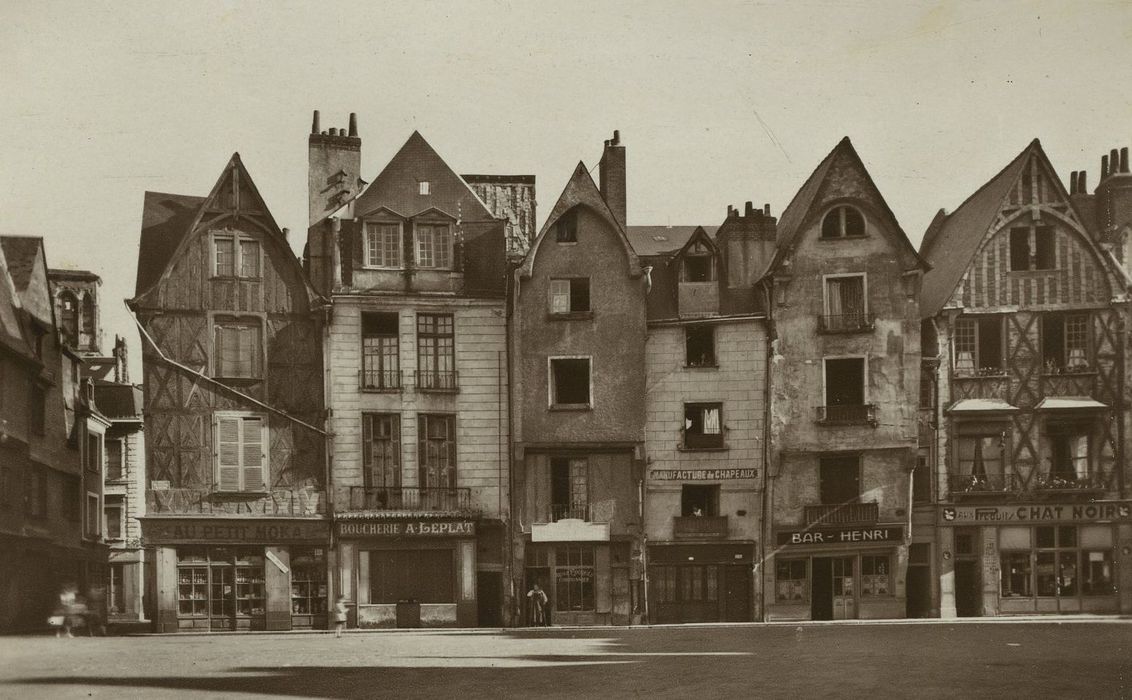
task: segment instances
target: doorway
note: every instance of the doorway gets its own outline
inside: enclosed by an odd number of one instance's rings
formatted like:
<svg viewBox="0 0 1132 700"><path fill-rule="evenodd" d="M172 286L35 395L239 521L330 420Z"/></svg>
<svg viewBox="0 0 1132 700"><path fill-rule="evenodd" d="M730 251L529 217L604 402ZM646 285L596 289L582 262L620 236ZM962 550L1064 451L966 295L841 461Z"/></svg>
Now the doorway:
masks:
<svg viewBox="0 0 1132 700"><path fill-rule="evenodd" d="M812 561L811 620L822 620L851 619L856 617L855 603L854 566L855 557L814 557Z"/></svg>
<svg viewBox="0 0 1132 700"><path fill-rule="evenodd" d="M931 554L931 545L926 543L913 543L910 548L906 584L906 618L925 618L930 616L932 605Z"/></svg>
<svg viewBox="0 0 1132 700"><path fill-rule="evenodd" d="M483 627L489 627L494 628L503 626L502 612L502 599L503 591L502 572L488 571L478 571L477 579L478 626Z"/></svg>
<svg viewBox="0 0 1132 700"><path fill-rule="evenodd" d="M976 617L981 616L981 601L980 580L977 561L970 559L958 559L955 563L955 590L956 612L959 617Z"/></svg>
<svg viewBox="0 0 1132 700"><path fill-rule="evenodd" d="M720 567L724 575L725 588L724 619L729 622L746 622L752 620L750 605L751 571L748 566L726 566Z"/></svg>

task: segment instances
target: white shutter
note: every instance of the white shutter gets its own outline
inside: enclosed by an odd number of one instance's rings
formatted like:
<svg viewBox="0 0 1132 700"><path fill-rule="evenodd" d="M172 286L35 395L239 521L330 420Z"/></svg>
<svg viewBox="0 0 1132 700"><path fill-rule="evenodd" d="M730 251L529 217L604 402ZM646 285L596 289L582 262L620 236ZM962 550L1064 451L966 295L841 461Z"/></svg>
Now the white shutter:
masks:
<svg viewBox="0 0 1132 700"><path fill-rule="evenodd" d="M239 419L234 417L218 417L216 421L217 463L217 483L220 490L225 491L238 491L240 487L240 426Z"/></svg>
<svg viewBox="0 0 1132 700"><path fill-rule="evenodd" d="M265 489L265 449L264 420L258 417L242 418L243 441L242 445L243 491L261 491Z"/></svg>

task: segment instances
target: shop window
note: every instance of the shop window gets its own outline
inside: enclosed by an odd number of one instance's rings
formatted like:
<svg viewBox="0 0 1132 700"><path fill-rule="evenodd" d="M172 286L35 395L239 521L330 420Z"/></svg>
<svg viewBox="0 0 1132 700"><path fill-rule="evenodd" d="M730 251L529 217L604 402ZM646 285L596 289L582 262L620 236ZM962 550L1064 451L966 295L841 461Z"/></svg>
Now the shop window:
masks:
<svg viewBox="0 0 1132 700"><path fill-rule="evenodd" d="M386 414L366 413L362 415L363 429L363 443L364 485L366 489L398 489L401 483L400 436L400 414ZM382 494L387 497L398 494Z"/></svg>
<svg viewBox="0 0 1132 700"><path fill-rule="evenodd" d="M1032 576L1030 556L1030 552L1003 552L1001 556L1001 596L1006 597L1028 597L1033 595L1031 580Z"/></svg>
<svg viewBox="0 0 1132 700"><path fill-rule="evenodd" d="M1000 316L962 317L955 322L955 359L954 364L956 375L961 377L980 376L996 376L1004 373L1003 347L1003 322Z"/></svg>
<svg viewBox="0 0 1132 700"><path fill-rule="evenodd" d="M121 481L124 477L123 466L124 440L113 439L105 441L106 467L106 480L111 481Z"/></svg>
<svg viewBox="0 0 1132 700"><path fill-rule="evenodd" d="M1092 485L1090 477L1090 437L1087 425L1069 424L1047 424L1047 433L1045 437L1045 470L1039 475L1037 485L1038 489L1067 489L1088 487Z"/></svg>
<svg viewBox="0 0 1132 700"><path fill-rule="evenodd" d="M215 417L216 463L215 486L218 491L249 492L266 491L268 471L267 422L264 416L245 414L223 414Z"/></svg>
<svg viewBox="0 0 1132 700"><path fill-rule="evenodd" d="M1025 597L1065 597L1110 595L1114 592L1113 581L1112 530L1106 526L1040 526L1032 528L1003 528L1000 534L1000 548L1011 550L1001 552L1002 577L1001 592L1002 596Z"/></svg>
<svg viewBox="0 0 1132 700"><path fill-rule="evenodd" d="M650 583L653 600L657 603L673 603L677 601L678 574L678 566L654 566L650 574Z"/></svg>
<svg viewBox="0 0 1132 700"><path fill-rule="evenodd" d="M776 573L776 600L785 603L804 601L808 599L807 582L807 559L776 559L775 569Z"/></svg>
<svg viewBox="0 0 1132 700"><path fill-rule="evenodd" d="M722 408L722 403L697 403L684 405L683 449L719 449L724 447L723 435Z"/></svg>
<svg viewBox="0 0 1132 700"><path fill-rule="evenodd" d="M364 266L375 268L396 269L402 267L402 238L401 227L399 223L374 222L366 222L365 230Z"/></svg>
<svg viewBox="0 0 1132 700"><path fill-rule="evenodd" d="M1082 551L1081 556L1082 563L1081 576L1081 593L1086 596L1109 595L1114 594L1114 570L1113 555L1111 550L1104 550L1100 551Z"/></svg>
<svg viewBox="0 0 1132 700"><path fill-rule="evenodd" d="M549 283L549 294L550 314L555 315L580 314L590 312L590 278L566 278L564 279L551 279Z"/></svg>
<svg viewBox="0 0 1132 700"><path fill-rule="evenodd" d="M681 491L681 517L719 516L719 499L720 485L700 485L684 484Z"/></svg>
<svg viewBox="0 0 1132 700"><path fill-rule="evenodd" d="M1088 340L1089 318L1088 314L1044 314L1041 319L1043 371L1048 374L1059 374L1089 371L1091 365Z"/></svg>
<svg viewBox="0 0 1132 700"><path fill-rule="evenodd" d="M821 235L822 239L832 239L854 237L860 237L865 235L865 223L863 215L855 208L847 206L838 206L827 213L822 221Z"/></svg>
<svg viewBox="0 0 1132 700"><path fill-rule="evenodd" d="M549 358L550 372L550 403L552 408L585 408L591 406L591 358Z"/></svg>
<svg viewBox="0 0 1132 700"><path fill-rule="evenodd" d="M456 598L455 590L456 585L453 550L449 549L420 549L416 550L375 550L368 553L370 561L370 603L390 604L406 600L414 600L422 604L454 603Z"/></svg>
<svg viewBox="0 0 1132 700"><path fill-rule="evenodd" d="M398 389L402 386L399 359L399 333L397 313L375 313L363 312L361 320L362 328L362 377L361 386L363 390L383 390Z"/></svg>
<svg viewBox="0 0 1132 700"><path fill-rule="evenodd" d="M243 278L259 278L261 274L261 251L259 241L247 235L227 232L213 234L213 273L215 277L224 278L238 277Z"/></svg>
<svg viewBox="0 0 1132 700"><path fill-rule="evenodd" d="M555 610L566 612L590 612L594 610L594 547L585 545L564 545L557 548L554 576L555 580Z"/></svg>
<svg viewBox="0 0 1132 700"><path fill-rule="evenodd" d="M571 209L563 214L558 220L555 225L556 242L560 243L573 243L577 242L577 209Z"/></svg>
<svg viewBox="0 0 1132 700"><path fill-rule="evenodd" d="M325 614L327 610L327 584L325 552L324 548L304 547L293 547L291 551L291 614Z"/></svg>
<svg viewBox="0 0 1132 700"><path fill-rule="evenodd" d="M65 291L60 294L60 330L63 337L63 342L73 348L78 348L79 316L79 308L77 299L71 291Z"/></svg>
<svg viewBox="0 0 1132 700"><path fill-rule="evenodd" d="M417 385L420 390L453 391L457 388L457 377L455 368L454 317L450 314L417 314L417 340L418 350Z"/></svg>
<svg viewBox="0 0 1132 700"><path fill-rule="evenodd" d="M715 338L714 327L709 325L685 326L685 339L686 359L685 363L687 367L713 367L717 366L715 350Z"/></svg>
<svg viewBox="0 0 1132 700"><path fill-rule="evenodd" d="M887 596L891 594L891 574L890 555L861 555L861 597L872 597Z"/></svg>
<svg viewBox="0 0 1132 700"><path fill-rule="evenodd" d="M428 489L452 489L457 488L456 416L452 415L422 414L418 416L419 462L419 486Z"/></svg>
<svg viewBox="0 0 1132 700"><path fill-rule="evenodd" d="M553 522L564 519L588 520L588 461L583 458L552 457L550 461L551 493L551 517Z"/></svg>
<svg viewBox="0 0 1132 700"><path fill-rule="evenodd" d="M213 321L213 377L230 379L255 379L263 376L263 349L262 326L260 319L252 317L240 317L216 316Z"/></svg>
<svg viewBox="0 0 1132 700"><path fill-rule="evenodd" d="M424 269L453 269L453 244L450 225L446 224L416 224L415 229L417 248L417 266Z"/></svg>
<svg viewBox="0 0 1132 700"><path fill-rule="evenodd" d="M1055 240L1052 228L1043 226L1031 228L1011 228L1010 233L1010 259L1011 271L1046 270L1055 269Z"/></svg>
<svg viewBox="0 0 1132 700"><path fill-rule="evenodd" d="M104 515L106 539L111 540L119 540L123 538L124 524L124 508L121 499L107 496L103 511Z"/></svg>
<svg viewBox="0 0 1132 700"><path fill-rule="evenodd" d="M860 496L860 459L858 455L842 455L836 456L824 457L819 460L819 485L821 504L826 505L838 505L857 502Z"/></svg>

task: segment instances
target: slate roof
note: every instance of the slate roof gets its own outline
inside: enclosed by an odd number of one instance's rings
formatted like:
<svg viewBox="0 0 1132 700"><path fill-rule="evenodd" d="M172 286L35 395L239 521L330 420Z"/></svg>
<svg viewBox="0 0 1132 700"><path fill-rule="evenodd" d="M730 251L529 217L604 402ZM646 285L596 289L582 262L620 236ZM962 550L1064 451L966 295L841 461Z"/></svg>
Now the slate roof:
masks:
<svg viewBox="0 0 1132 700"><path fill-rule="evenodd" d="M54 309L51 292L51 285L46 273L47 269L42 237L5 236L0 238L0 244L3 248L10 272L22 309L47 327L55 327Z"/></svg>
<svg viewBox="0 0 1132 700"><path fill-rule="evenodd" d="M144 196L141 237L139 248L135 296L140 296L157 282L184 237L189 234L191 226L206 197L153 192L146 191Z"/></svg>
<svg viewBox="0 0 1132 700"><path fill-rule="evenodd" d="M31 358L32 354L30 347L27 343L23 334L17 310L20 304L14 283L8 269L3 246L0 246L0 342L12 351Z"/></svg>
<svg viewBox="0 0 1132 700"><path fill-rule="evenodd" d="M143 393L140 387L129 384L120 384L107 381L97 380L94 383L95 403L99 411L106 417L112 419L120 419L141 418L143 405Z"/></svg>
<svg viewBox="0 0 1132 700"><path fill-rule="evenodd" d="M936 315L950 297L970 264L981 241L991 226L1029 157L1036 150L1041 153L1040 142L1035 138L1022 152L998 173L966 199L952 214L948 215L941 210L933 220L925 234L920 253L932 266L924 278L921 292L920 309L924 318Z"/></svg>
<svg viewBox="0 0 1132 700"><path fill-rule="evenodd" d="M678 251L688 241L692 234L698 227L694 225L659 226L626 226L626 234L631 244L638 255L643 257ZM714 238L718 227L714 226L703 227L708 235Z"/></svg>
<svg viewBox="0 0 1132 700"><path fill-rule="evenodd" d="M17 292L22 293L27 290L33 273L36 260L42 241L39 237L5 236L0 239L8 265L8 269Z"/></svg>
<svg viewBox="0 0 1132 700"><path fill-rule="evenodd" d="M365 216L381 208L386 208L403 218L410 218L433 208L438 209L461 221L487 221L495 218L465 181L450 168L418 131L414 131L407 141L357 199L354 211L358 217ZM420 195L418 186L421 181L430 182L430 194Z"/></svg>

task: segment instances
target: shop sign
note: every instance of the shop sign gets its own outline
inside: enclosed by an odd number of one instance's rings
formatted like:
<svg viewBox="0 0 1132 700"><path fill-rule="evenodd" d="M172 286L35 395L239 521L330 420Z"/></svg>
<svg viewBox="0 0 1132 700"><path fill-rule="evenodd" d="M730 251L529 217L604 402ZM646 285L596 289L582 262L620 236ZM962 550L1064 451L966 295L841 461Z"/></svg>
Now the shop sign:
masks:
<svg viewBox="0 0 1132 700"><path fill-rule="evenodd" d="M704 469L682 470L652 470L651 475L654 480L663 481L713 481L737 479L753 479L758 477L758 470L753 468L733 468L731 469Z"/></svg>
<svg viewBox="0 0 1132 700"><path fill-rule="evenodd" d="M860 544L876 542L898 542L904 539L902 526L871 526L869 527L837 528L827 528L810 530L782 531L777 531L777 544L782 545L821 545L844 544Z"/></svg>
<svg viewBox="0 0 1132 700"><path fill-rule="evenodd" d="M345 537L474 537L476 533L474 521L422 521L341 522L337 524L339 537Z"/></svg>
<svg viewBox="0 0 1132 700"><path fill-rule="evenodd" d="M1035 504L1004 506L943 506L940 511L941 522L946 524L993 523L1084 522L1123 520L1132 519L1132 505L1128 502L1110 502L1106 503L1060 504Z"/></svg>
<svg viewBox="0 0 1132 700"><path fill-rule="evenodd" d="M593 569L589 567L560 567L556 569L555 576L556 581L565 582L589 582L593 580Z"/></svg>
<svg viewBox="0 0 1132 700"><path fill-rule="evenodd" d="M272 544L295 541L316 541L325 542L329 536L328 522L322 521L288 521L276 520L254 521L171 519L147 519L142 521L144 544L243 543Z"/></svg>

